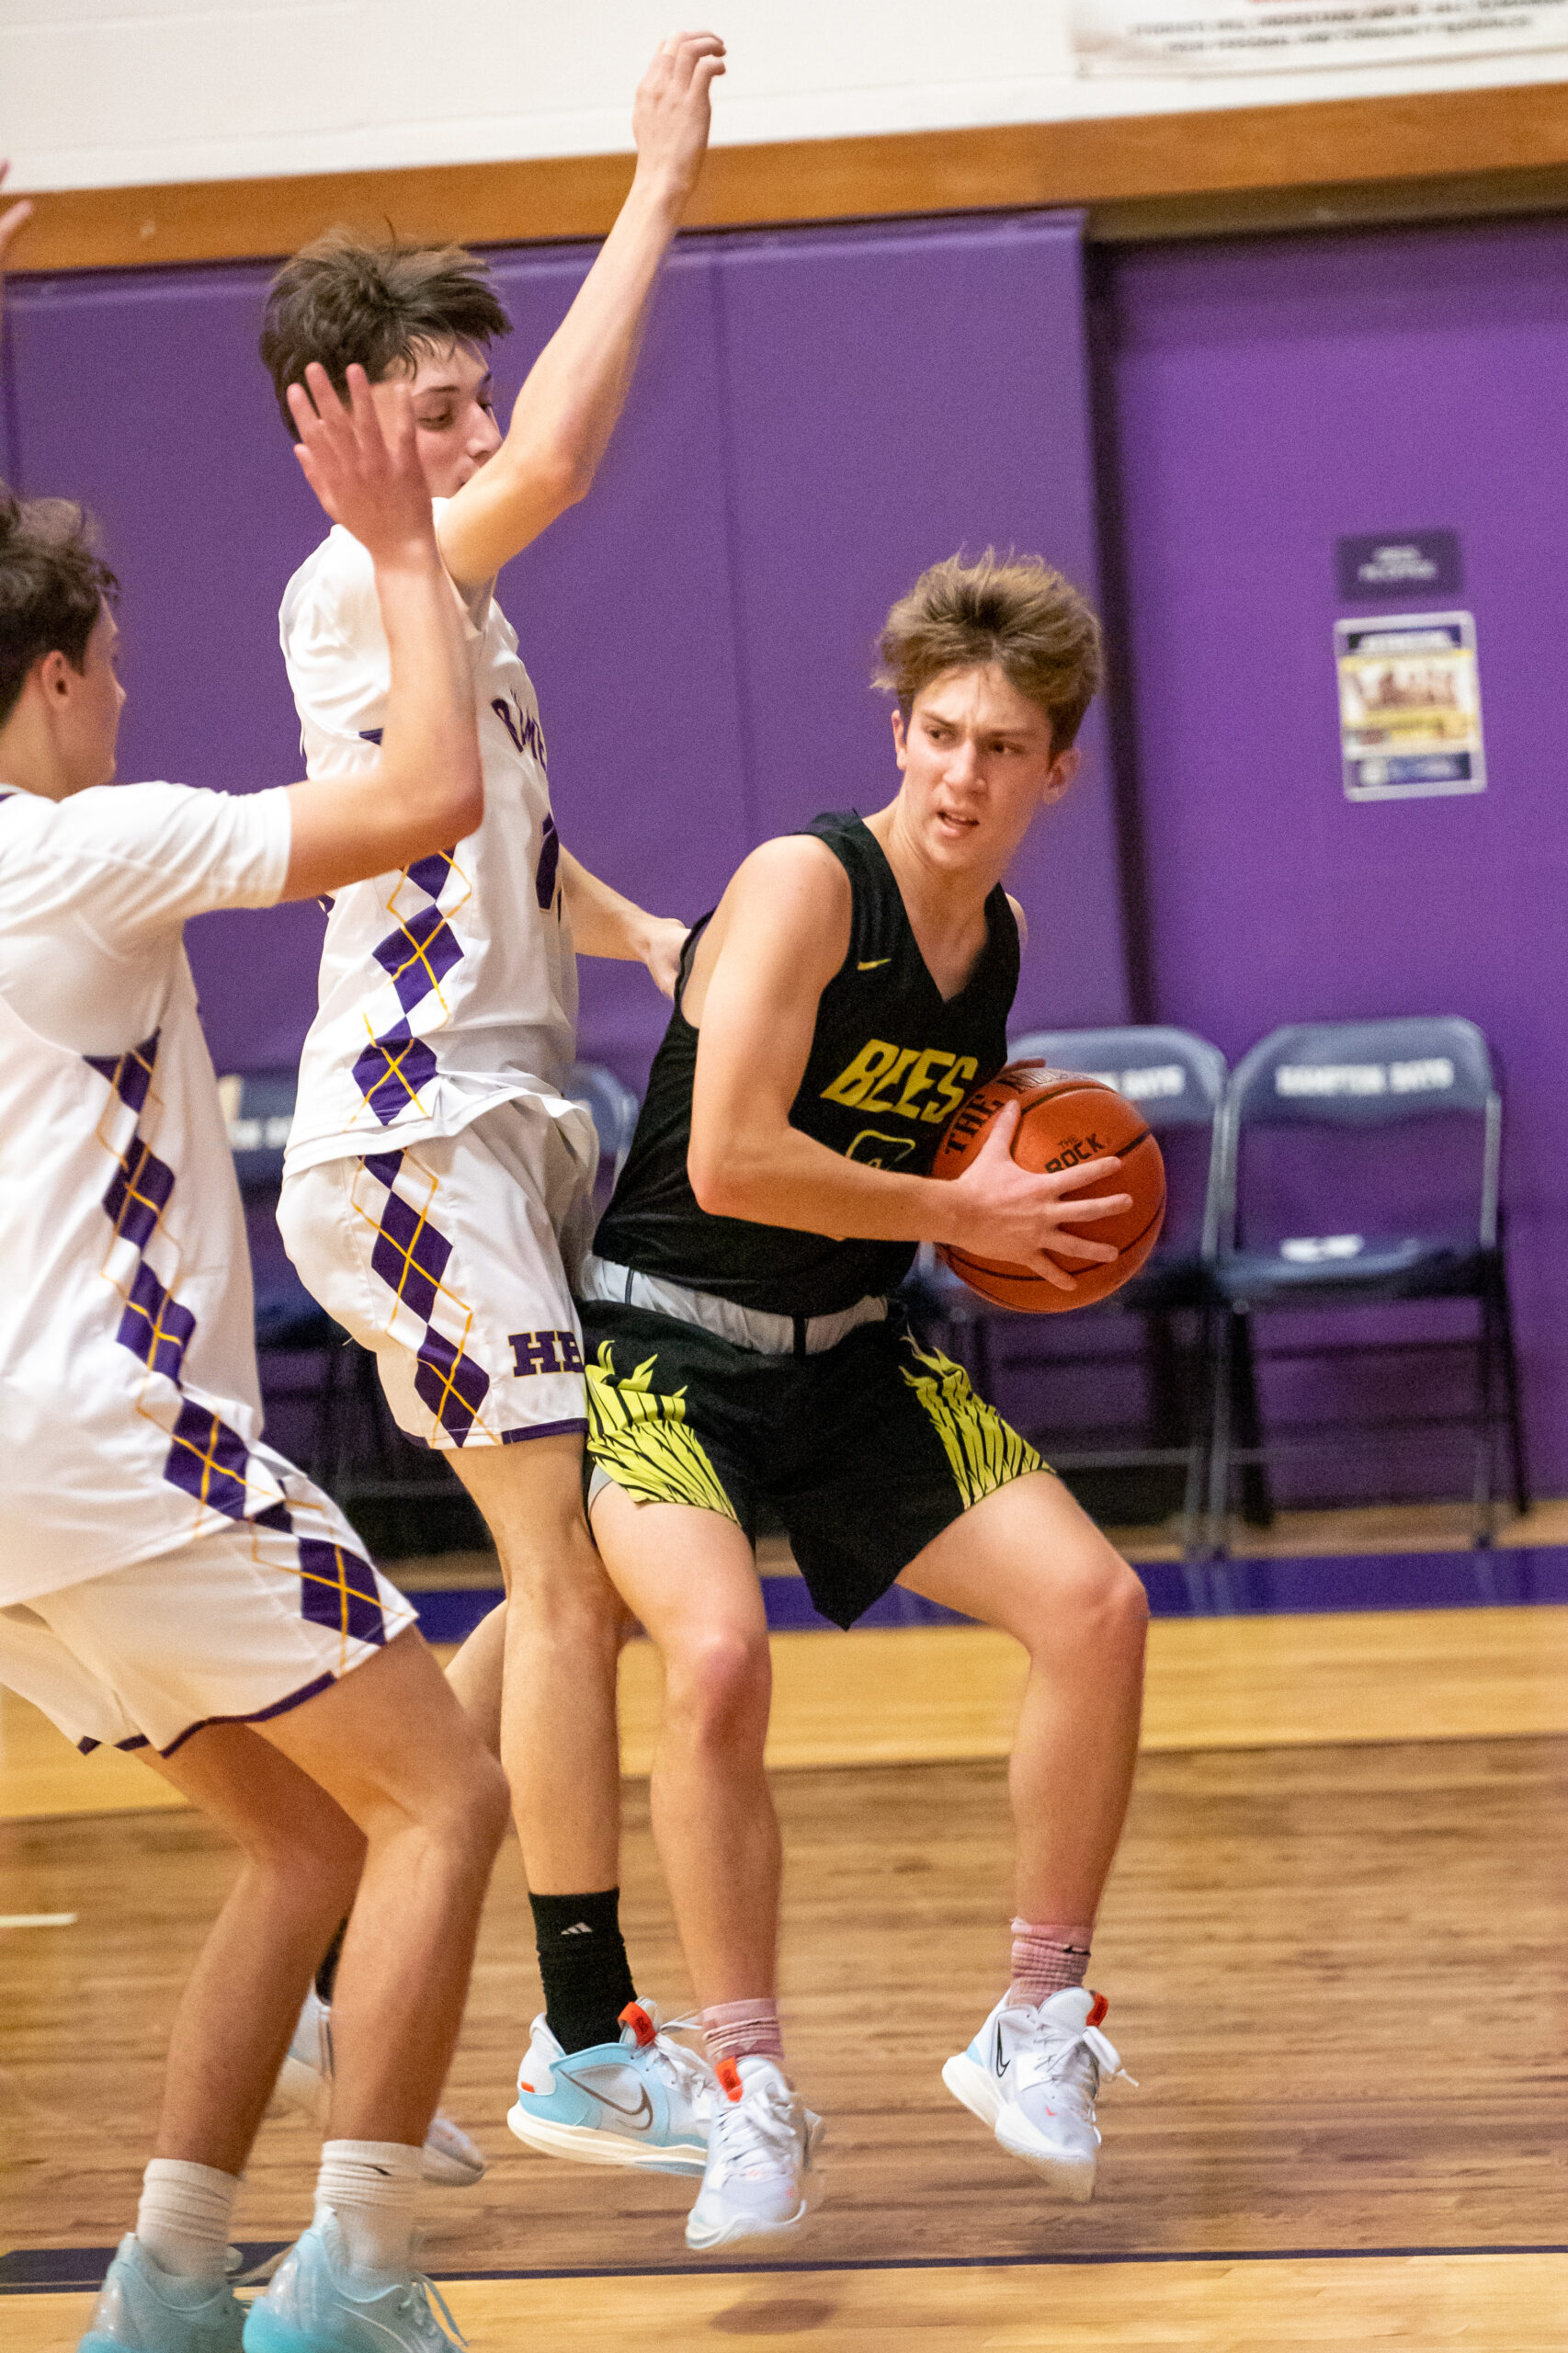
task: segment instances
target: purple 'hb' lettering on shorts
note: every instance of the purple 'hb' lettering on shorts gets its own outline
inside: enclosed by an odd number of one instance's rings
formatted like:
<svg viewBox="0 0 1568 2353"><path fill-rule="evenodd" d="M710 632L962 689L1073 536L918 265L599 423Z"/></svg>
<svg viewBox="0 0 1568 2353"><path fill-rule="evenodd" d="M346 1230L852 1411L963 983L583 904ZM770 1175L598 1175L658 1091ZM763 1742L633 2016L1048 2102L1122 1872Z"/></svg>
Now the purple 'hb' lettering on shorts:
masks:
<svg viewBox="0 0 1568 2353"><path fill-rule="evenodd" d="M543 1373L581 1373L584 1368L580 1347L575 1333L564 1330L547 1330L517 1333L507 1336L517 1374L525 1377Z"/></svg>

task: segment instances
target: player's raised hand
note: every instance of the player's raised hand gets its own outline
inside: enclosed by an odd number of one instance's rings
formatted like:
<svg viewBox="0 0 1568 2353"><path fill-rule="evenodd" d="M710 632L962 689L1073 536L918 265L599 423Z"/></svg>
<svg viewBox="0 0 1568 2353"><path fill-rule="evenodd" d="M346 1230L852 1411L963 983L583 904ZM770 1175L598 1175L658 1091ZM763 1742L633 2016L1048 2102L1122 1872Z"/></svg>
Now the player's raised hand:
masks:
<svg viewBox="0 0 1568 2353"><path fill-rule="evenodd" d="M639 87L633 104L632 128L638 153L637 178L678 208L683 206L694 188L710 136L711 83L725 71L725 43L711 32L678 33L662 43Z"/></svg>
<svg viewBox="0 0 1568 2353"><path fill-rule="evenodd" d="M1104 1265L1120 1255L1116 1247L1067 1230L1125 1213L1133 1204L1127 1193L1080 1200L1071 1198L1082 1188L1111 1176L1120 1163L1110 1154L1053 1173L1036 1174L1018 1165L1010 1151L1021 1113L1017 1103L1007 1103L994 1121L981 1147L962 1174L949 1184L960 1230L936 1238L954 1241L975 1256L1040 1270L1054 1287L1071 1291L1074 1279L1054 1262L1060 1256Z"/></svg>
<svg viewBox="0 0 1568 2353"><path fill-rule="evenodd" d="M6 250L11 242L32 216L34 208L29 199L20 199L0 212L0 275L4 272ZM10 167L8 162L0 161L0 188Z"/></svg>
<svg viewBox="0 0 1568 2353"><path fill-rule="evenodd" d="M288 387L288 404L301 437L295 452L315 494L330 517L348 529L380 563L407 552L435 555L432 503L417 460L411 392L406 381L395 381L369 386L364 369L356 362L347 371L347 401L340 397L320 362L309 363L303 382Z"/></svg>

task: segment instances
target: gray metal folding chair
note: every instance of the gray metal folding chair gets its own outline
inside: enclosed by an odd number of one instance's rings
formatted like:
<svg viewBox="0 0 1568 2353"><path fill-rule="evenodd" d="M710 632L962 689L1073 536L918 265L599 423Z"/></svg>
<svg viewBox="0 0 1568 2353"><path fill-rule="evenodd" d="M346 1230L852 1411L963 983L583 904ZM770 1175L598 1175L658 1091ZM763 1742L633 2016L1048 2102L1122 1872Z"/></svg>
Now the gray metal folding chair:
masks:
<svg viewBox="0 0 1568 2353"><path fill-rule="evenodd" d="M1517 1510L1528 1508L1528 1484L1499 1202L1502 1106L1485 1039L1473 1023L1459 1017L1401 1017L1374 1021L1290 1026L1273 1032L1251 1050L1233 1073L1219 1128L1218 1217L1210 1279L1222 1303L1206 1529L1210 1551L1224 1551L1233 1472L1239 1463L1264 1464L1289 1452L1382 1449L1390 1436L1470 1430L1474 1543L1491 1541L1500 1449ZM1471 1299L1478 1309L1473 1336L1394 1339L1347 1347L1319 1339L1263 1353L1253 1333L1258 1365L1416 1358L1437 1350L1471 1349L1475 1373L1469 1411L1407 1410L1324 1418L1299 1426L1296 1438L1235 1445L1226 1367L1241 1333L1265 1313Z"/></svg>

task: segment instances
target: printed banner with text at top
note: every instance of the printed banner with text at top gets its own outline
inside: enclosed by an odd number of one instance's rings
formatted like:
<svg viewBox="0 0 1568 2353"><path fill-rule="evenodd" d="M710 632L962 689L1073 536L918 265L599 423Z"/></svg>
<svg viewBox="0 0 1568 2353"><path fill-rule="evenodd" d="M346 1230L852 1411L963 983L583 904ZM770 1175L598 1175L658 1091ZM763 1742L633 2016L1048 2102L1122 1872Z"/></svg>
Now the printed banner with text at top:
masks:
<svg viewBox="0 0 1568 2353"><path fill-rule="evenodd" d="M1400 799L1478 792L1485 786L1474 627L1469 613L1444 613L1369 620L1343 620L1335 624L1345 794L1353 801Z"/></svg>
<svg viewBox="0 0 1568 2353"><path fill-rule="evenodd" d="M1568 0L1071 0L1071 35L1078 74L1130 76L1204 74L1335 68L1392 62L1568 48Z"/></svg>

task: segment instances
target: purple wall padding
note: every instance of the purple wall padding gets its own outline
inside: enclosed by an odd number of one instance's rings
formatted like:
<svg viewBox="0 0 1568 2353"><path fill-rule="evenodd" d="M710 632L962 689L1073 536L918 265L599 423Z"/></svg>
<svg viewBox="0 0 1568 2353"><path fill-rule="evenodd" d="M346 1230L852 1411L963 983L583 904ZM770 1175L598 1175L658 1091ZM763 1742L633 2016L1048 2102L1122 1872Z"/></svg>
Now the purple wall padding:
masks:
<svg viewBox="0 0 1568 2353"><path fill-rule="evenodd" d="M884 699L869 692L873 642L887 606L925 563L961 544L1037 548L1095 589L1094 519L1077 219L1034 218L684 241L665 270L631 406L591 496L507 571L502 593L539 688L562 837L608 880L664 912L699 915L754 843L827 805L879 806L895 786ZM102 518L106 550L124 577L125 674L131 689L120 771L247 789L295 777L299 755L274 619L283 583L320 532L254 351L266 269L246 267L12 279L5 359L6 461L23 489L82 496ZM1015 881L1034 919L1018 1012L1026 1023L1115 1020L1125 1011L1118 876L1105 757L1093 722L1085 779L1026 852ZM193 926L191 950L219 1067L291 1060L312 1011L319 917L299 908ZM493 256L517 331L495 356L506 396L568 306L592 256L579 247L511 250ZM641 1081L664 1017L642 969L584 961L582 1050Z"/></svg>
<svg viewBox="0 0 1568 2353"><path fill-rule="evenodd" d="M1568 836L1562 680L1568 633L1568 223L1548 222L1125 252L1111 262L1106 291L1122 506L1140 799L1156 1017L1196 1028L1233 1055L1282 1020L1460 1012L1479 1022L1500 1062L1506 1102L1506 1195L1537 1483L1550 1493L1568 1484L1568 1205L1561 1173L1568 1155L1562 1002L1568 920ZM1335 600L1335 536L1442 526L1461 533L1467 586L1452 602L1475 613L1490 785L1483 796L1352 806L1341 790L1331 626L1341 610L1433 610L1427 601L1344 608Z"/></svg>
<svg viewBox="0 0 1568 2353"><path fill-rule="evenodd" d="M13 425L9 479L28 494L78 497L100 521L103 551L120 576L121 673L130 692L121 731L119 773L244 790L295 780L303 771L277 630L277 608L285 579L321 535L322 517L292 458L255 350L262 271L237 267L16 278L6 288L5 360ZM220 1068L292 1061L313 1008L322 919L312 905L203 918L187 934L210 1039Z"/></svg>

